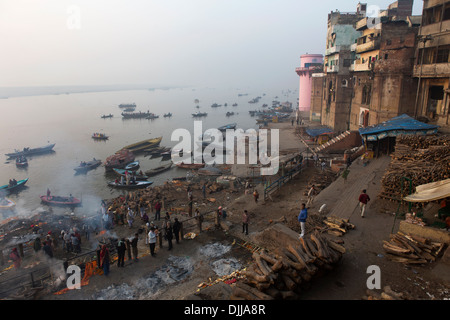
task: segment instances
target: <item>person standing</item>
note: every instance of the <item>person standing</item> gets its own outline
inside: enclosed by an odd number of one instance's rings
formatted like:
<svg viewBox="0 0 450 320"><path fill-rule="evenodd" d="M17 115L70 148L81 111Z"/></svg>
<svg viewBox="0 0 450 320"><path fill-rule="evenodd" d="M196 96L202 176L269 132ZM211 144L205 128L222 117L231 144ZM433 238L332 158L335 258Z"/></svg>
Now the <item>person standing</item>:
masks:
<svg viewBox="0 0 450 320"><path fill-rule="evenodd" d="M124 267L124 261L126 248L125 239L123 238L121 239L120 239L117 246L118 260L118 267Z"/></svg>
<svg viewBox="0 0 450 320"><path fill-rule="evenodd" d="M165 229L166 238L168 242L168 250L171 250L173 246L172 243L173 236L173 232L172 225L170 221L167 221Z"/></svg>
<svg viewBox="0 0 450 320"><path fill-rule="evenodd" d="M33 247L33 248L36 253L41 250L42 246L41 241L39 237L37 237L34 242Z"/></svg>
<svg viewBox="0 0 450 320"><path fill-rule="evenodd" d="M259 194L257 190L255 189L253 193L255 203L257 203L259 198Z"/></svg>
<svg viewBox="0 0 450 320"><path fill-rule="evenodd" d="M178 218L173 219L175 220L172 228L175 239L177 244L179 243L181 227L181 223L179 222ZM195 211L198 212L198 209Z"/></svg>
<svg viewBox="0 0 450 320"><path fill-rule="evenodd" d="M367 194L365 188L360 195L359 198L359 202L361 217L364 218L364 215L368 201L370 201L370 197Z"/></svg>
<svg viewBox="0 0 450 320"><path fill-rule="evenodd" d="M138 237L138 233L135 233L135 235L133 239L131 241L131 245L133 256L134 261L137 262L138 262L138 242L139 238Z"/></svg>
<svg viewBox="0 0 450 320"><path fill-rule="evenodd" d="M45 241L44 244L43 248L42 248L45 253L51 258L53 258L53 252L51 244L50 245L49 241Z"/></svg>
<svg viewBox="0 0 450 320"><path fill-rule="evenodd" d="M162 206L160 201L158 200L157 199L155 206L155 216L154 220L157 221L161 220L160 219L160 214L161 208Z"/></svg>
<svg viewBox="0 0 450 320"><path fill-rule="evenodd" d="M17 250L17 248L13 248L10 254L10 258L13 262L14 266L16 270L20 268L22 258L21 260L21 258Z"/></svg>
<svg viewBox="0 0 450 320"><path fill-rule="evenodd" d="M149 244L151 256L155 256L155 248L156 244L157 234L155 231L155 228L152 227L150 230L150 232L148 234Z"/></svg>
<svg viewBox="0 0 450 320"><path fill-rule="evenodd" d="M109 274L110 261L110 257L109 250L106 245L103 245L100 252L100 266L103 270L105 276L108 276Z"/></svg>
<svg viewBox="0 0 450 320"><path fill-rule="evenodd" d="M301 206L301 210L299 216L298 215L298 220L300 224L301 229L301 233L299 237L302 238L304 237L306 229L306 223L308 214L307 212L306 205L303 203Z"/></svg>
<svg viewBox="0 0 450 320"><path fill-rule="evenodd" d="M244 210L242 222L243 224L243 230L242 232L246 234L244 235L248 235L248 229L249 219L249 215L247 210Z"/></svg>

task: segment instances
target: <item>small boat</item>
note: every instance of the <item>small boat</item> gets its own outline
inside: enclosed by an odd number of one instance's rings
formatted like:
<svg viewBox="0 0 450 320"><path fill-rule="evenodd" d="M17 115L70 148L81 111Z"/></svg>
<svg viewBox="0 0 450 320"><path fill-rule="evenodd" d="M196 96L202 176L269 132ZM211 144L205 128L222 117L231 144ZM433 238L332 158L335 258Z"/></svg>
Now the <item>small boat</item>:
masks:
<svg viewBox="0 0 450 320"><path fill-rule="evenodd" d="M111 114L107 115L102 115L101 118L103 119L107 118L111 118L114 116Z"/></svg>
<svg viewBox="0 0 450 320"><path fill-rule="evenodd" d="M172 113L166 113L168 114L164 114L165 119L167 117L171 117L172 115Z"/></svg>
<svg viewBox="0 0 450 320"><path fill-rule="evenodd" d="M11 192L16 190L19 189L25 185L28 180L28 178L25 179L21 180L20 180L15 183L11 184L7 184L7 185L0 186L0 191L4 191Z"/></svg>
<svg viewBox="0 0 450 320"><path fill-rule="evenodd" d="M134 161L132 162L127 164L124 168L125 170L132 171L137 171L135 170L139 169L140 165L139 161Z"/></svg>
<svg viewBox="0 0 450 320"><path fill-rule="evenodd" d="M145 118L148 119L155 119L159 118L159 115L154 114L150 114L150 115Z"/></svg>
<svg viewBox="0 0 450 320"><path fill-rule="evenodd" d="M232 106L234 107L238 106L237 102L236 104L235 102Z"/></svg>
<svg viewBox="0 0 450 320"><path fill-rule="evenodd" d="M218 176L222 175L222 171L219 169L215 167L203 167L205 168L201 168L196 172L200 175L211 176Z"/></svg>
<svg viewBox="0 0 450 320"><path fill-rule="evenodd" d="M13 200L6 198L1 198L0 201L0 211L10 210L14 208L16 205L16 204Z"/></svg>
<svg viewBox="0 0 450 320"><path fill-rule="evenodd" d="M199 163L201 164L196 163L186 164L188 163L180 162L182 163L177 163L176 166L180 168L189 169L199 169L205 167L205 163Z"/></svg>
<svg viewBox="0 0 450 320"><path fill-rule="evenodd" d="M83 161L82 161L78 167L77 167L73 169L77 172L75 173L84 173L88 171L96 168L101 165L102 161L94 158L93 160L87 162Z"/></svg>
<svg viewBox="0 0 450 320"><path fill-rule="evenodd" d="M17 158L16 159L16 167L20 168L24 168L28 166L28 161L26 157L22 156Z"/></svg>
<svg viewBox="0 0 450 320"><path fill-rule="evenodd" d="M76 206L81 205L82 202L81 199L76 198L71 196L40 196L41 201L46 204L50 205L61 206Z"/></svg>
<svg viewBox="0 0 450 320"><path fill-rule="evenodd" d="M237 123L233 123L229 124L219 127L218 130L223 132L224 131L228 130L228 129L232 130L236 129L237 125Z"/></svg>
<svg viewBox="0 0 450 320"><path fill-rule="evenodd" d="M109 170L113 168L123 168L129 163L135 160L135 157L133 153L127 149L123 149L118 151L113 155L108 157L104 163L106 171L107 170Z"/></svg>
<svg viewBox="0 0 450 320"><path fill-rule="evenodd" d="M145 174L149 176L153 176L170 169L172 166L172 162L169 162L169 163L158 167L147 171L145 171Z"/></svg>
<svg viewBox="0 0 450 320"><path fill-rule="evenodd" d="M92 136L93 139L96 140L105 140L109 139L109 136L106 135L102 133L93 133Z"/></svg>
<svg viewBox="0 0 450 320"><path fill-rule="evenodd" d="M130 108L126 108L125 107L124 112L134 112L135 110L135 108L133 107L128 107Z"/></svg>
<svg viewBox="0 0 450 320"><path fill-rule="evenodd" d="M148 111L146 112L124 112L121 114L124 120L125 119L140 119L147 118L151 116L155 116L155 114L151 113Z"/></svg>
<svg viewBox="0 0 450 320"><path fill-rule="evenodd" d="M162 153L169 152L171 151L171 148L169 147L156 147L154 148L143 150L147 153L146 156L148 155L154 158L161 156Z"/></svg>
<svg viewBox="0 0 450 320"><path fill-rule="evenodd" d="M129 184L123 183L122 183L119 181L112 181L108 182L108 185L112 187L119 188L128 189L132 189L145 188L153 184L153 181L140 181L130 182Z"/></svg>
<svg viewBox="0 0 450 320"><path fill-rule="evenodd" d="M130 104L121 104L120 103L119 108L136 108L136 104L134 103Z"/></svg>
<svg viewBox="0 0 450 320"><path fill-rule="evenodd" d="M32 148L26 147L25 149L24 147L22 151L15 150L15 151L16 152L4 154L10 158L16 158L22 156L27 156L52 152L52 150L55 145L56 144L50 144L45 146L36 148Z"/></svg>
<svg viewBox="0 0 450 320"><path fill-rule="evenodd" d="M149 149L154 147L158 147L162 139L162 137L156 137L158 138L154 138L141 141L124 147L121 149L125 149L135 153L144 151L145 149Z"/></svg>
<svg viewBox="0 0 450 320"><path fill-rule="evenodd" d="M222 106L217 104L217 103L215 103L211 105L212 108L216 108Z"/></svg>
<svg viewBox="0 0 450 320"><path fill-rule="evenodd" d="M137 174L135 173L137 172L130 171L130 172L136 180L141 181L149 180L147 179L149 178L148 176L141 173ZM113 171L119 175L124 177L126 176L125 172L129 170L122 169L118 169L114 168Z"/></svg>
<svg viewBox="0 0 450 320"><path fill-rule="evenodd" d="M192 116L195 117L202 117L207 116L207 113L205 112L201 113L203 112L195 112L197 113L193 113Z"/></svg>

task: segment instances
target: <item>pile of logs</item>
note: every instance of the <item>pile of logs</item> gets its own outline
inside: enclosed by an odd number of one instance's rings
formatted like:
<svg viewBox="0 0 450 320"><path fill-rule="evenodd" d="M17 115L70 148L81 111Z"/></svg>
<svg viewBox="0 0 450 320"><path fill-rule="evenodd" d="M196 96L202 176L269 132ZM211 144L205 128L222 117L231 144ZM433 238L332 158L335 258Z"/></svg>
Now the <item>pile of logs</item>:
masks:
<svg viewBox="0 0 450 320"><path fill-rule="evenodd" d="M327 226L326 231L327 233L336 236L340 237L347 233L350 230L354 229L356 225L350 224L349 219L345 219L331 216L330 217L326 217L326 219L322 222Z"/></svg>
<svg viewBox="0 0 450 320"><path fill-rule="evenodd" d="M290 299L298 299L298 294L302 291L302 287L311 281L316 276L322 273L333 269L333 265L339 262L345 252L345 248L339 244L322 236L317 231L304 238L297 241L290 241L285 247L279 248L270 253L264 250L253 253L253 262L241 273L244 277L236 281L233 286L231 299L257 300Z"/></svg>
<svg viewBox="0 0 450 320"><path fill-rule="evenodd" d="M379 197L389 200L398 200L410 193L409 186L409 181L401 179L405 177L411 180L412 192L416 186L450 178L450 136L431 137L410 135L411 136L397 136L395 151L391 156L392 160L382 179L382 188ZM402 181L403 183L403 195L402 192Z"/></svg>
<svg viewBox="0 0 450 320"><path fill-rule="evenodd" d="M391 289L390 286L385 286L382 291L383 292L379 293L373 290L367 289L366 292L367 295L363 297L363 300L405 300L409 298L403 293L396 292Z"/></svg>
<svg viewBox="0 0 450 320"><path fill-rule="evenodd" d="M340 237L346 234L350 230L354 229L355 225L351 224L348 219L341 218L332 216L327 217L317 214L310 214L306 223L306 230L316 230L321 233L326 233L335 236ZM301 232L299 222L298 224L297 216L292 215L289 221L286 221L289 228L299 233Z"/></svg>
<svg viewBox="0 0 450 320"><path fill-rule="evenodd" d="M440 243L431 241L428 239L416 236L408 235L399 232L395 234L390 235L390 241L383 241L383 247L387 254L387 258L394 261L406 264L424 264L428 262L436 261L445 246L445 243Z"/></svg>

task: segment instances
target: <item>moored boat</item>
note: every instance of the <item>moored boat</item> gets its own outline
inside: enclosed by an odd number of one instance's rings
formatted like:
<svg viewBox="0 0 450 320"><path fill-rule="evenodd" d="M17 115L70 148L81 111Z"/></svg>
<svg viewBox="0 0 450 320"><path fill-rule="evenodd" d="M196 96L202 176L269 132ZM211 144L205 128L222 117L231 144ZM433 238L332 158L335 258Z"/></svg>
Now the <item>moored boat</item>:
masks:
<svg viewBox="0 0 450 320"><path fill-rule="evenodd" d="M164 114L164 117L171 117L172 115L172 113L168 112L170 113Z"/></svg>
<svg viewBox="0 0 450 320"><path fill-rule="evenodd" d="M104 119L107 118L111 118L114 116L111 114L107 115L103 115L100 117Z"/></svg>
<svg viewBox="0 0 450 320"><path fill-rule="evenodd" d="M52 151L55 144L50 144L45 146L36 148L31 148L27 147L22 150L23 151L16 150L12 153L10 153L4 154L10 158L16 158L22 156L28 156L32 155L39 154L47 153Z"/></svg>
<svg viewBox="0 0 450 320"><path fill-rule="evenodd" d="M140 181L144 181L148 179L150 177L148 176L143 174L142 172L138 173L131 171L130 172L135 179L135 180ZM119 169L113 168L113 171L117 174L124 177L126 176L126 172L129 171L124 169Z"/></svg>
<svg viewBox="0 0 450 320"><path fill-rule="evenodd" d="M229 129L233 130L236 129L237 125L237 123L232 123L230 124L229 124L222 126L217 129L220 131L225 131Z"/></svg>
<svg viewBox="0 0 450 320"><path fill-rule="evenodd" d="M201 113L203 112L195 112L197 113L193 113L192 116L195 117L202 117L207 116L207 113L205 112Z"/></svg>
<svg viewBox="0 0 450 320"><path fill-rule="evenodd" d="M134 153L127 149L123 149L118 151L113 155L109 156L106 160L104 164L106 170L109 170L113 168L123 168L129 163L134 161L135 159Z"/></svg>
<svg viewBox="0 0 450 320"><path fill-rule="evenodd" d="M122 148L128 150L132 152L140 152L150 148L159 146L160 143L162 139L162 137L158 137L156 138L148 139L126 146Z"/></svg>
<svg viewBox="0 0 450 320"><path fill-rule="evenodd" d="M111 181L107 184L111 187L126 189L132 189L145 188L153 184L153 181L137 181L131 182L130 180L129 184L123 183L122 183L119 181Z"/></svg>
<svg viewBox="0 0 450 320"><path fill-rule="evenodd" d="M181 163L177 163L176 166L180 168L189 169L197 169L205 167L205 163L192 163L190 164L182 162Z"/></svg>
<svg viewBox="0 0 450 320"><path fill-rule="evenodd" d="M172 162L169 162L169 163L158 167L147 171L145 171L145 174L149 176L153 176L165 171L169 170L172 166Z"/></svg>
<svg viewBox="0 0 450 320"><path fill-rule="evenodd" d="M121 104L120 103L119 108L136 108L136 104L134 103L130 104Z"/></svg>
<svg viewBox="0 0 450 320"><path fill-rule="evenodd" d="M131 171L135 171L139 169L140 165L139 161L134 161L132 162L127 164L124 168L126 170Z"/></svg>
<svg viewBox="0 0 450 320"><path fill-rule="evenodd" d="M73 169L77 172L75 173L83 173L96 168L101 165L102 161L94 158L93 160L87 162L83 161L82 161L78 167L77 167Z"/></svg>
<svg viewBox="0 0 450 320"><path fill-rule="evenodd" d="M65 206L76 206L81 205L82 201L80 201L82 200L72 196L40 196L41 201L46 204L48 205Z"/></svg>

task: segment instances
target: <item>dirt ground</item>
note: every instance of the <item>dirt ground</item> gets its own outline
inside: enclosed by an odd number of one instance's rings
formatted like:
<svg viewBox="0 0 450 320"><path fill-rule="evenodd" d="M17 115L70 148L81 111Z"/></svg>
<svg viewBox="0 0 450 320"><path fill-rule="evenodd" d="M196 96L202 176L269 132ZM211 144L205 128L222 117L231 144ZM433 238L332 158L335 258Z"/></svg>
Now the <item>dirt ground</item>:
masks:
<svg viewBox="0 0 450 320"><path fill-rule="evenodd" d="M251 253L234 242L255 241L255 235L278 221L284 221L296 231L296 221L301 203L305 203L307 187L311 180L323 174L319 168L307 167L303 172L287 184L269 200L255 202L251 194L245 194L243 188L231 193L222 193L214 204L203 204L201 200L197 204L201 210L212 209L220 205L226 207L228 216L221 229L216 229L212 220L207 220L204 225L204 231L192 240L183 240L168 252L166 242L163 248L158 249L156 257L148 256L148 249L143 240L139 241L140 262L126 261L123 269L111 265L111 273L107 276L93 276L88 284L79 290L71 290L61 295L48 294L38 297L44 300L126 299L179 300L188 299L227 300L231 294L230 286L222 282L199 290L199 285L204 282L211 282L220 277L213 269L216 262L232 266L235 260L242 269L250 261ZM327 204L327 213L348 219L357 227L342 237L347 251L337 268L321 278L313 279L308 290L301 295L302 300L360 300L366 295L367 267L375 264L380 267L382 287L389 286L395 291L404 293L408 299L419 300L441 300L450 298L449 266L438 262L420 266L411 267L385 259L381 241L389 239L389 234L398 227L398 219L395 225L393 213L397 210L397 204L375 198L381 186L381 178L389 162L389 157L383 157L364 166L356 160L352 165L346 183L339 177L318 195L309 209L309 215L317 214L318 208L323 204ZM276 124L281 131L280 138L283 149L304 151L305 145L294 135L294 130L290 124ZM366 188L372 199L368 208L366 218L362 219L359 215L355 200L362 188ZM241 218L244 208L250 212L249 236L242 234ZM211 256L205 253L204 248L217 244L228 249L223 255ZM124 226L116 226L114 232L119 236L129 236L136 232L137 228L131 230ZM155 282L157 288L149 295L141 286ZM177 272L174 277L173 265L176 257L182 265L175 268ZM201 195L198 191L194 193L194 199L200 199ZM263 186L259 186L261 195ZM257 244L264 248L264 243ZM113 296L105 293L112 292ZM155 275L159 277L156 282Z"/></svg>

